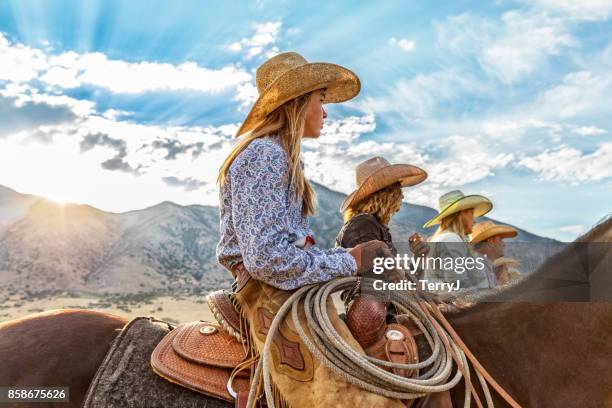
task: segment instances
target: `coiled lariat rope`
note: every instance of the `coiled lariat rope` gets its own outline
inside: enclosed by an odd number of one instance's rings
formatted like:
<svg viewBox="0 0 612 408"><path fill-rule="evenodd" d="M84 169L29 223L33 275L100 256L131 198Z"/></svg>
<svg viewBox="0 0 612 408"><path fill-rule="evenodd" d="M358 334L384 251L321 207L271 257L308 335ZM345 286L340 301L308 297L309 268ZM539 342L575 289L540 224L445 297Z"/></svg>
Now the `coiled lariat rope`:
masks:
<svg viewBox="0 0 612 408"><path fill-rule="evenodd" d="M435 304L415 297L415 293L391 292L389 298L399 312L409 317L422 331L432 351L426 360L411 364L395 363L378 359L359 353L340 336L334 327L327 312L327 302L333 293L354 287L358 277L348 277L331 280L325 283L305 286L298 289L285 301L276 314L270 327L250 389L247 407L253 407L262 375L266 400L269 407L275 406L270 379L270 358L273 335L290 311L297 334L312 355L333 372L348 382L368 391L390 398L413 399L422 397L429 393L443 392L454 387L465 377L465 391L464 408L470 408L472 395L479 408L484 408L471 382L468 360L472 363L485 396L487 407L494 407L488 386L489 382L512 407L521 408L492 378L468 350L441 313ZM389 367L401 369L419 369L419 375L414 378L407 378L387 371L380 367ZM302 303L307 323L307 332L303 326L298 315L300 302ZM455 374L451 376L454 367L458 367Z"/></svg>

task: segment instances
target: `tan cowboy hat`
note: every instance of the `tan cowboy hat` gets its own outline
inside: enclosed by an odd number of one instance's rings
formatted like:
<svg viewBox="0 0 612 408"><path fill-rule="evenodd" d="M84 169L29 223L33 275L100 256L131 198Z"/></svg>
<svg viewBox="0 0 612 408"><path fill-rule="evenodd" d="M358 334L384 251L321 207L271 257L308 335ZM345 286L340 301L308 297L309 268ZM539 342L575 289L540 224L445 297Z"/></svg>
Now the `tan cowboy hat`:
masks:
<svg viewBox="0 0 612 408"><path fill-rule="evenodd" d="M439 213L425 224L423 227L427 228L441 223L442 219L448 216L466 209L474 208L474 218L479 217L489 212L493 206L489 199L481 195L470 195L466 196L459 190L455 190L442 195L439 199Z"/></svg>
<svg viewBox="0 0 612 408"><path fill-rule="evenodd" d="M389 186L397 182L403 187L415 185L423 181L427 178L427 174L422 168L407 164L391 164L385 159L381 157L374 157L359 164L356 169L356 189L344 200L339 211L343 212L348 208L358 203L368 196Z"/></svg>
<svg viewBox="0 0 612 408"><path fill-rule="evenodd" d="M513 238L518 235L518 231L514 228L509 226L496 224L491 221L484 221L475 225L474 225L471 236L471 243L474 244L481 242L491 237L500 235L503 238Z"/></svg>
<svg viewBox="0 0 612 408"><path fill-rule="evenodd" d="M236 135L238 136L253 129L265 119L267 115L286 102L305 94L320 89L325 89L325 103L336 103L345 101L354 97L359 93L361 86L359 78L351 71L341 66L335 64L318 62L310 63L302 56L294 52L287 52L275 56L263 63L256 71L256 83L259 96Z"/></svg>

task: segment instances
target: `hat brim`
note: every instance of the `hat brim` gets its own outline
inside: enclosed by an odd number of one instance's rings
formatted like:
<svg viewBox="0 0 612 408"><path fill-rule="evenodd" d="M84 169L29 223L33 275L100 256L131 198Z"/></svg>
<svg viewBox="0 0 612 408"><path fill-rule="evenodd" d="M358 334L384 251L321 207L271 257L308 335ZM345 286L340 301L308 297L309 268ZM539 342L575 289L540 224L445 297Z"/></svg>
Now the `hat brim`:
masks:
<svg viewBox="0 0 612 408"><path fill-rule="evenodd" d="M422 226L425 228L440 224L442 219L457 212L471 208L474 209L474 218L480 217L490 212L493 206L489 199L481 195L468 195L454 202L445 208L434 217Z"/></svg>
<svg viewBox="0 0 612 408"><path fill-rule="evenodd" d="M501 238L513 238L518 235L518 231L514 228L504 225L496 225L483 231L475 236L471 238L470 243L475 244L481 242L491 237L496 236L501 236Z"/></svg>
<svg viewBox="0 0 612 408"><path fill-rule="evenodd" d="M427 178L427 173L422 169L416 166L405 164L393 164L377 170L364 180L360 187L351 193L343 202L340 208L340 212L344 212L348 208L360 202L368 196L381 190L395 183L399 182L402 188L419 184Z"/></svg>
<svg viewBox="0 0 612 408"><path fill-rule="evenodd" d="M316 90L325 88L325 103L338 103L352 99L360 92L361 84L357 75L348 69L335 64L318 62L305 64L290 70L283 74L266 89L255 102L236 135L239 136L252 130L266 118L266 116L285 103L302 95ZM294 89L290 92L282 92L286 89Z"/></svg>

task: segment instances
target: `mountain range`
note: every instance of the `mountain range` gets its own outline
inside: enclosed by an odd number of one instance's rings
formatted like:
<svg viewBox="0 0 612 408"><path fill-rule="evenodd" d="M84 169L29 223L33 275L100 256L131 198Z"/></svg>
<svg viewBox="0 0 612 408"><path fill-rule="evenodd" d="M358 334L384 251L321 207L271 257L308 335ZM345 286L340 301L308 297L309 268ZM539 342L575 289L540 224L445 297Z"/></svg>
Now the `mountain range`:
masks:
<svg viewBox="0 0 612 408"><path fill-rule="evenodd" d="M218 207L195 205L182 206L166 201L148 208L121 213L106 212L85 204L60 204L33 195L23 194L0 185L0 288L10 294L24 292L29 294L59 291L74 291L111 294L149 293L182 289L205 291L229 286L231 275L216 262L215 249L219 235ZM338 210L345 195L313 182L318 198L318 214L311 222L318 246L334 247L334 239L342 224L342 217ZM400 252L409 235L416 231L425 236L432 233L422 229L423 223L435 215L435 210L424 206L403 204L399 213L394 216L390 227ZM518 229L519 235L515 240L523 243L527 249L514 250L532 270L544 257L542 251L529 249L544 244L557 248L562 243Z"/></svg>

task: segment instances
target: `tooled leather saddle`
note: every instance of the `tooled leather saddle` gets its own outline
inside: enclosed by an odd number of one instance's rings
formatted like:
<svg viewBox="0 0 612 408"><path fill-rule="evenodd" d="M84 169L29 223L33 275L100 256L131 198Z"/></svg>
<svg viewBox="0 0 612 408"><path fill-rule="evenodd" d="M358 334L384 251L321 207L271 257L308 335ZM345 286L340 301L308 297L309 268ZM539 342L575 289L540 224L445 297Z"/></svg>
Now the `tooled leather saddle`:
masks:
<svg viewBox="0 0 612 408"><path fill-rule="evenodd" d="M240 365L247 362L249 346L243 333L249 328L241 326L241 317L231 300L231 292L224 290L218 290L206 296L207 303L217 323L198 321L180 325L166 335L156 347L151 356L151 365L154 372L169 381L204 394L235 402L236 407L246 407L248 398L250 370L236 370ZM294 370L301 371L305 369L304 358L300 352L299 344L285 337L281 332L276 332L273 341L278 348L280 362ZM235 278L232 288L237 292L250 280L250 276L241 263L231 271ZM267 309L259 308L258 314L260 334L266 336L275 315ZM232 377L234 370L238 375Z"/></svg>
<svg viewBox="0 0 612 408"><path fill-rule="evenodd" d="M210 294L205 298L217 322L196 321L181 325L169 332L156 347L151 356L151 365L154 372L169 381L204 394L235 403L236 407L246 407L250 382L250 372L234 370L248 359L248 346L242 333L245 328L240 326L241 319L231 300L231 294L223 289ZM347 324L355 337L368 355L381 359L401 363L415 363L418 358L416 345L410 330L400 324L387 324L385 311L378 302L372 302L364 297L358 297L351 305L347 318ZM289 340L278 331L273 339L281 353L280 357L282 362L298 370L303 359L299 352L298 344ZM236 285L239 290L250 278L245 268L238 268L236 276ZM269 327L274 315L269 313L259 313L260 327L264 329ZM394 369L395 374L409 377L417 373Z"/></svg>
<svg viewBox="0 0 612 408"><path fill-rule="evenodd" d="M238 371L236 377L230 382L232 371L247 358L247 350L245 346L227 333L219 324L203 321L194 321L177 327L168 333L158 344L151 355L151 366L154 372L169 381L201 393L235 403L236 407L246 407L249 387L249 374L243 371Z"/></svg>

